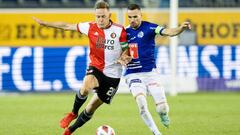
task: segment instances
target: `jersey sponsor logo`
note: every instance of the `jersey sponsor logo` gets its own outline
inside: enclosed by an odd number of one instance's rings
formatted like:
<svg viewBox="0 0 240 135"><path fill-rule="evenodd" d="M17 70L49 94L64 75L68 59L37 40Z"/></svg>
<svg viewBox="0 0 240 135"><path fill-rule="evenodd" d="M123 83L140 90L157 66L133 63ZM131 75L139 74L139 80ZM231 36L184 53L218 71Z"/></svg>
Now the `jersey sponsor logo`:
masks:
<svg viewBox="0 0 240 135"><path fill-rule="evenodd" d="M139 60L135 61L132 61L127 65L127 69L133 69L142 68L142 66Z"/></svg>
<svg viewBox="0 0 240 135"><path fill-rule="evenodd" d="M110 39L106 39L101 37L98 37L96 44L96 48L103 48L109 50L114 50L114 45L115 41Z"/></svg>
<svg viewBox="0 0 240 135"><path fill-rule="evenodd" d="M138 38L142 38L144 35L145 34L141 31L140 31L137 36Z"/></svg>
<svg viewBox="0 0 240 135"><path fill-rule="evenodd" d="M100 37L98 37L97 40L96 44L96 48L104 48L105 40L104 38Z"/></svg>
<svg viewBox="0 0 240 135"><path fill-rule="evenodd" d="M111 46L105 45L104 49L110 50L114 50L114 46Z"/></svg>
<svg viewBox="0 0 240 135"><path fill-rule="evenodd" d="M112 45L116 42L113 40L111 40L107 39L106 41L105 39L105 44L109 44Z"/></svg>
<svg viewBox="0 0 240 135"><path fill-rule="evenodd" d="M136 43L130 43L129 46L130 50L130 54L133 59L138 59L139 58L138 51L138 44Z"/></svg>

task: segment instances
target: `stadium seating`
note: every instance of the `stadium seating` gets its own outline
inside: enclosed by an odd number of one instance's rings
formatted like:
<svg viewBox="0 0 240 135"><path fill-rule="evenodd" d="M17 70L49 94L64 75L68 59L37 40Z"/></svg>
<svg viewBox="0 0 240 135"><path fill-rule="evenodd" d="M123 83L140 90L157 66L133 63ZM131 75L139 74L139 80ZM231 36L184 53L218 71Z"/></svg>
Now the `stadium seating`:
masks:
<svg viewBox="0 0 240 135"><path fill-rule="evenodd" d="M0 0L0 8L36 8L34 7L45 8L53 7L60 8L70 7L77 8L90 8L94 6L95 0ZM180 7L239 7L240 5L240 0L182 0L179 4ZM130 3L137 3L144 7L157 7L156 3L158 4L160 8L168 8L169 6L170 0L104 0L109 2L112 7L125 7Z"/></svg>
<svg viewBox="0 0 240 135"><path fill-rule="evenodd" d="M0 7L17 7L18 5L19 0L0 0Z"/></svg>

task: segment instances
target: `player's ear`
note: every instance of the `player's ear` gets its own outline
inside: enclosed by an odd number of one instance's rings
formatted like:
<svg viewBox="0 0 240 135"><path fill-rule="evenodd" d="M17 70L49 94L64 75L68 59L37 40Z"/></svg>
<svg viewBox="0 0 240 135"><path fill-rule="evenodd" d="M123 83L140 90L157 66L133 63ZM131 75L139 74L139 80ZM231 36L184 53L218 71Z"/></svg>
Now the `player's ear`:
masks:
<svg viewBox="0 0 240 135"><path fill-rule="evenodd" d="M109 13L109 18L111 18L111 13Z"/></svg>

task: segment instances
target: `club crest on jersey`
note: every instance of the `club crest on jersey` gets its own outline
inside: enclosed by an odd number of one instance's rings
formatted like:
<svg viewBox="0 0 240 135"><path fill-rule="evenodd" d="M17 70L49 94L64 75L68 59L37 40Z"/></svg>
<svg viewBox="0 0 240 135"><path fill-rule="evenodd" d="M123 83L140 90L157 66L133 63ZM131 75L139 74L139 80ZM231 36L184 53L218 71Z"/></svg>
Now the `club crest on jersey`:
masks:
<svg viewBox="0 0 240 135"><path fill-rule="evenodd" d="M116 37L116 33L112 32L114 33L111 33L110 37L111 35L111 38L115 39L114 38Z"/></svg>
<svg viewBox="0 0 240 135"><path fill-rule="evenodd" d="M140 31L137 36L138 38L142 38L144 35L145 34L141 31Z"/></svg>

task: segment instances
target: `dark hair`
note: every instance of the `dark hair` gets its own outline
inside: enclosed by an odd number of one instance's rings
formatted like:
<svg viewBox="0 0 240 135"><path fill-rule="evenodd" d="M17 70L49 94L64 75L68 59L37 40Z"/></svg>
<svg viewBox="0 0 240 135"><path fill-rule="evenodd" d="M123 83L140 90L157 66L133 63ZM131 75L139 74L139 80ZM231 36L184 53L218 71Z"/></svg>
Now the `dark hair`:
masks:
<svg viewBox="0 0 240 135"><path fill-rule="evenodd" d="M128 10L135 10L136 9L141 10L140 6L137 4L131 4L128 6Z"/></svg>
<svg viewBox="0 0 240 135"><path fill-rule="evenodd" d="M109 4L106 2L102 0L98 0L95 4L95 9L100 9L105 8L109 10Z"/></svg>

